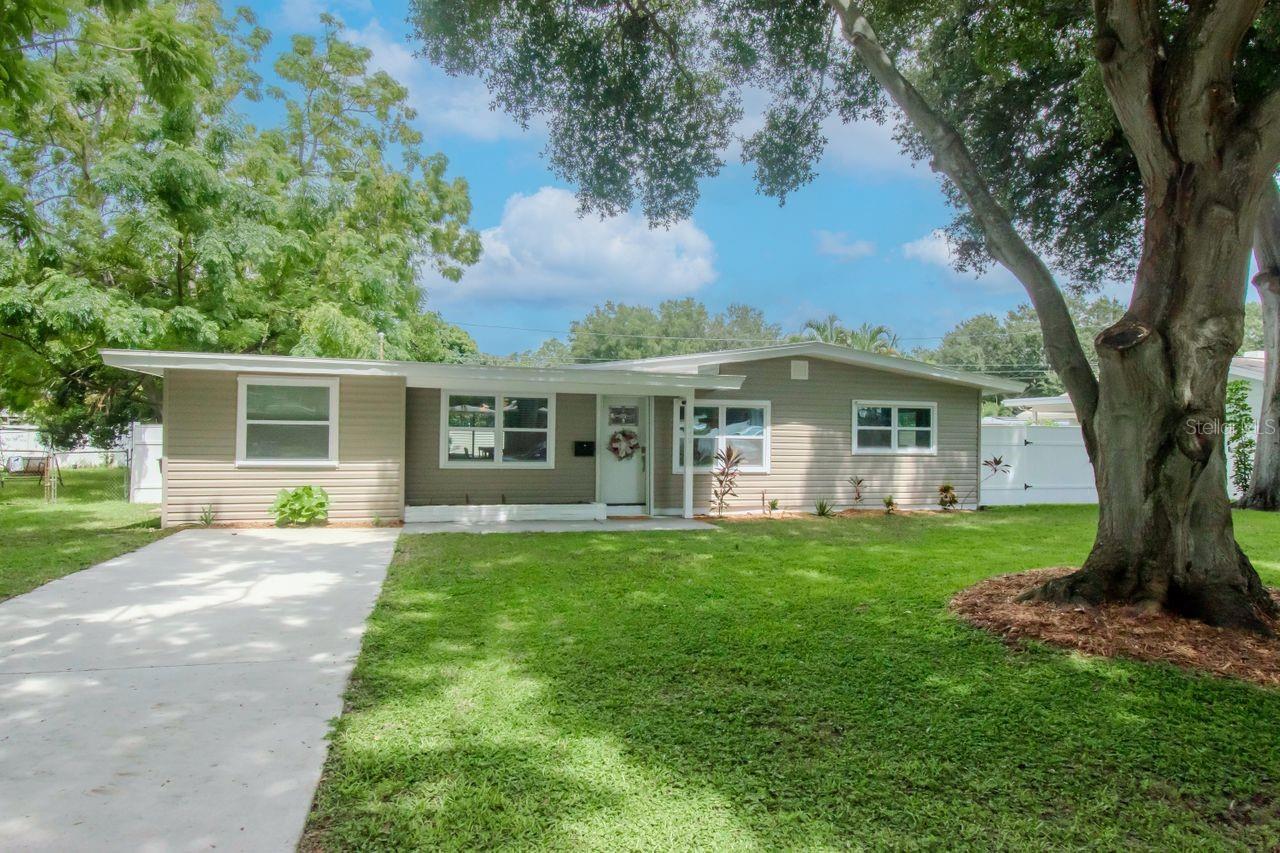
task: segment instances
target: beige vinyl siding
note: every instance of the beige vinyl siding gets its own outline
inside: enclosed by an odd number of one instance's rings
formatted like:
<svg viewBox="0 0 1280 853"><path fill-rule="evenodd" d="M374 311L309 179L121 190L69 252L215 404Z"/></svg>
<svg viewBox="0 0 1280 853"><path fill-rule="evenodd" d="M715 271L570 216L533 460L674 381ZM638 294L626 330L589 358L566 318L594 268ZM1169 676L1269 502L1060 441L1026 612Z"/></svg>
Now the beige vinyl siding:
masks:
<svg viewBox="0 0 1280 853"><path fill-rule="evenodd" d="M236 467L236 452L238 376L234 371L168 371L164 385L164 472L163 524L168 525L198 522L203 506L212 505L217 522L272 522L269 508L280 489L310 484L323 487L331 497L329 521L355 523L396 520L402 518L405 388L402 377L341 377L339 389L339 446L337 467Z"/></svg>
<svg viewBox="0 0 1280 853"><path fill-rule="evenodd" d="M562 504L594 502L596 493L595 458L573 456L573 441L594 441L596 428L596 396L587 394L560 394L556 395L554 468L545 469L440 467L440 416L441 394L439 389L411 388L407 390L406 443L406 498L409 506L480 504Z"/></svg>
<svg viewBox="0 0 1280 853"><path fill-rule="evenodd" d="M698 392L697 398L771 401L771 469L769 474L741 474L738 479L738 497L731 501L732 509L753 510L761 508L761 494L778 499L784 509L811 510L817 497L827 497L840 506L851 505L852 488L847 479L855 474L865 478L863 506L878 508L884 495L892 494L901 506L935 507L937 486L950 482L962 497L975 487L979 463L980 391L972 388L809 358L809 380L791 380L790 357L723 364L720 373L747 376L740 391ZM936 456L852 454L852 401L916 401L937 403ZM673 473L673 398L655 398L655 508L678 509L682 502L682 475ZM711 475L698 472L695 476L695 512L706 512L710 502Z"/></svg>

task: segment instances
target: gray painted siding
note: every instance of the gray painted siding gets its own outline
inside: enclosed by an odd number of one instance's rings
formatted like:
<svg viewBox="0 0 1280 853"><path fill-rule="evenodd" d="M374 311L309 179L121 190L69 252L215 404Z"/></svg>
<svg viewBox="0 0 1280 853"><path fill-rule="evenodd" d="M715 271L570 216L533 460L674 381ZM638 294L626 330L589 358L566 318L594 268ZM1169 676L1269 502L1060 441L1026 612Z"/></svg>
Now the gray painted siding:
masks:
<svg viewBox="0 0 1280 853"><path fill-rule="evenodd" d="M761 508L761 492L780 501L783 508L811 510L817 497L826 497L843 506L851 503L852 489L847 479L855 474L864 477L864 507L877 508L885 495L892 494L901 506L935 507L936 488L949 481L963 498L978 482L980 393L975 389L809 358L809 380L790 379L790 357L721 365L720 373L747 376L740 391L698 392L698 398L772 401L771 473L740 475L732 508L753 510ZM929 401L938 404L937 456L855 456L852 452L852 404L854 400ZM678 509L682 502L682 475L672 472L673 410L672 398L656 398L655 403L655 508ZM695 474L695 512L705 512L709 506L711 481L709 474Z"/></svg>
<svg viewBox="0 0 1280 853"><path fill-rule="evenodd" d="M404 379L383 377L341 377L339 389L339 465L335 468L236 468L237 372L169 371L164 382L164 471L163 524L197 523L203 506L212 504L217 522L272 522L269 508L280 489L312 484L324 487L331 497L330 521L364 523L401 519L403 510L403 480L405 396Z"/></svg>
<svg viewBox="0 0 1280 853"><path fill-rule="evenodd" d="M596 437L596 396L587 394L559 394L556 398L555 467L551 469L507 469L441 468L439 464L440 444L440 389L412 388L407 390L406 441L406 499L410 506L476 504L562 504L594 502L596 494L595 458L573 456L573 441L594 441Z"/></svg>

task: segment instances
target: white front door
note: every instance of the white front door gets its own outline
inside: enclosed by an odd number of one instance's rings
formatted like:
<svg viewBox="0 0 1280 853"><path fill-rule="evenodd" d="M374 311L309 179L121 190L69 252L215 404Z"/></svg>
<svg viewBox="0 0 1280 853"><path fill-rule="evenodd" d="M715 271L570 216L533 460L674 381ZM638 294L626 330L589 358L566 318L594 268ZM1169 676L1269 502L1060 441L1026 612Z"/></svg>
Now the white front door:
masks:
<svg viewBox="0 0 1280 853"><path fill-rule="evenodd" d="M647 498L648 413L647 399L642 397L604 396L602 401L597 453L599 460L601 499L607 505L610 513L624 514L644 511Z"/></svg>

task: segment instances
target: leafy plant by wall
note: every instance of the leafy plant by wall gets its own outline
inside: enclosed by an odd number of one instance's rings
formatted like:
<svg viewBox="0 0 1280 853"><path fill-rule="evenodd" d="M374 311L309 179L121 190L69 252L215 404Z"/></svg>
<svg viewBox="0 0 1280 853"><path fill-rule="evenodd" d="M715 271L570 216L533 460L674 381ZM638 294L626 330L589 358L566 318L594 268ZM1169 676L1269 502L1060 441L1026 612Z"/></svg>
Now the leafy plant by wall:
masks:
<svg viewBox="0 0 1280 853"><path fill-rule="evenodd" d="M864 498L863 489L865 482L865 478L855 475L848 478L848 481L853 489L852 502L855 508L861 504Z"/></svg>
<svg viewBox="0 0 1280 853"><path fill-rule="evenodd" d="M290 490L281 490L271 508L276 520L277 525L282 526L293 524L312 524L324 522L327 518L330 500L328 494L323 488L311 485L306 485Z"/></svg>
<svg viewBox="0 0 1280 853"><path fill-rule="evenodd" d="M815 502L815 514L820 517L830 517L834 516L835 512L834 506L830 500L824 497L818 497Z"/></svg>
<svg viewBox="0 0 1280 853"><path fill-rule="evenodd" d="M938 504L943 511L951 511L955 509L959 502L959 498L952 484L944 483L938 487Z"/></svg>
<svg viewBox="0 0 1280 853"><path fill-rule="evenodd" d="M1252 479L1253 463L1256 441L1255 422L1248 399L1249 385L1246 380L1230 380L1227 387L1225 414L1225 438L1228 455L1231 461L1231 484L1235 491L1242 496L1247 493Z"/></svg>
<svg viewBox="0 0 1280 853"><path fill-rule="evenodd" d="M731 446L726 446L715 455L715 465L712 472L713 481L712 496L712 509L718 516L723 517L728 498L737 494L735 490L737 478L740 472L742 454Z"/></svg>

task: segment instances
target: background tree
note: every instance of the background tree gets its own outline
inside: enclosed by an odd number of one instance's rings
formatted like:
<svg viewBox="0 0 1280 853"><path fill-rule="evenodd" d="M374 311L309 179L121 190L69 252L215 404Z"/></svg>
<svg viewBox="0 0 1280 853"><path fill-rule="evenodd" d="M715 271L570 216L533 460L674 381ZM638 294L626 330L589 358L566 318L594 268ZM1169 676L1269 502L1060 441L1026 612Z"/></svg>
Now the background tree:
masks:
<svg viewBox="0 0 1280 853"><path fill-rule="evenodd" d="M873 353L888 355L899 355L900 340L890 327L865 322L856 328L846 328L835 314L830 314L824 318L805 321L800 338L813 337L821 341Z"/></svg>
<svg viewBox="0 0 1280 853"><path fill-rule="evenodd" d="M1280 46L1274 8L1255 2L1141 3L1094 0L1090 19L1079 3L1032 2L1016 5L950 0L916 4L757 0L663 4L620 2L586 6L413 0L411 16L429 57L451 70L482 73L498 103L522 120L547 115L549 160L562 177L579 187L585 209L614 214L637 202L653 221L668 221L691 214L701 178L718 171L740 115L742 87L762 88L772 96L759 130L742 144L763 191L779 196L812 179L825 143L820 124L830 115L883 117L892 103L981 231L984 250L1022 282L1040 319L1049 362L1072 397L1095 469L1100 501L1098 538L1082 570L1037 591L1041 599L1082 602L1120 601L1170 609L1215 623L1265 629L1276 608L1232 536L1220 431L1228 366L1242 339L1244 275L1262 190L1280 163ZM1028 76L1039 57L1059 52L1082 58L1081 74L1057 82L1074 97L1116 117L1115 157L1135 160L1140 178L1142 248L1126 317L1095 337L1099 375L1095 378L1054 275L1034 246L1041 244L1032 215L995 190L1036 171L1035 146L1009 149L1008 168L998 171L981 164L953 107L965 100L992 100L1002 85ZM976 54L968 69L938 77L935 38L942 25L979 14L1007 18L1006 47ZM1055 148L1069 159L1042 168L1073 181L1097 138L1035 103L1025 132L1069 140ZM1044 83L1027 94L1043 100L1053 87ZM1019 113L999 118L1020 131ZM1073 24L1050 29L1040 19Z"/></svg>
<svg viewBox="0 0 1280 853"><path fill-rule="evenodd" d="M990 314L980 314L963 321L945 335L936 348L917 348L913 354L916 358L938 364L1010 378L1027 384L1021 396L1052 396L1065 392L1060 379L1048 364L1040 325L1033 306L1024 302L1000 317ZM1124 307L1114 299L1103 297L1090 300L1083 297L1067 295L1068 311L1083 334L1097 334L1123 317ZM1096 355L1089 360L1096 364Z"/></svg>
<svg viewBox="0 0 1280 853"><path fill-rule="evenodd" d="M761 310L739 304L730 304L724 311L713 314L695 298L663 300L656 308L608 302L591 310L583 319L571 322L567 343L553 338L543 343L539 349L513 356L517 362L537 364L610 361L699 352L715 349L756 346L782 339L781 327L767 322Z"/></svg>
<svg viewBox="0 0 1280 853"><path fill-rule="evenodd" d="M421 311L414 266L426 260L453 277L478 256L479 238L465 227L469 206L465 182L445 180L443 157L421 153L403 90L383 74L367 74L368 51L342 44L333 25L321 43L296 39L280 65L295 92L277 91L291 119L281 131L258 132L231 109L236 97L259 98L259 81L250 66L269 37L246 12L229 21L212 0L102 10L95 6L76 8L22 51L21 76L40 82L18 101L0 102L0 165L9 223L0 237L0 407L26 412L62 447L88 436L106 444L132 419L156 416L160 401L156 382L104 367L96 354L100 346L364 356L376 354L381 331L389 358L475 350L469 339ZM168 51L187 59L159 63L169 77L157 81L147 56ZM328 70L328 79L317 83L308 62ZM403 166L387 161L393 150Z"/></svg>

